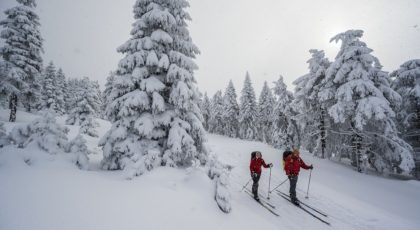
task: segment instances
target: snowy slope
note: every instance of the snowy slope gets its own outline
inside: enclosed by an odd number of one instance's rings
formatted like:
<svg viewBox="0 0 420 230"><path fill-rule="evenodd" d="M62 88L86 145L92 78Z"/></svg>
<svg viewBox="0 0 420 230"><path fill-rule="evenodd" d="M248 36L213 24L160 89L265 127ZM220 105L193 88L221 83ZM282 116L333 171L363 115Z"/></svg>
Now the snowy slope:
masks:
<svg viewBox="0 0 420 230"><path fill-rule="evenodd" d="M309 175L309 171L301 171L297 187L298 197L303 201L311 204L330 215L329 220L334 229L420 229L420 223L419 215L420 209L418 203L420 199L420 181L406 181L394 180L358 173L354 170L332 162L315 158L306 153L301 155L306 163L314 165L308 201L305 197ZM287 178L281 168L281 152L262 143L231 139L220 136L210 135L210 144L213 150L220 153L221 160L237 167L233 169L231 178L234 190L239 191L249 178L249 152L257 150L261 151L266 162L274 162L274 167L272 173L271 189ZM283 225L289 229L330 229L304 212L291 206L284 200L273 193L270 195L272 203L276 205L280 215L277 225ZM269 171L265 169L260 181L260 192L267 197ZM288 181L280 187L281 191L288 193ZM233 194L235 201L240 202L240 193Z"/></svg>
<svg viewBox="0 0 420 230"><path fill-rule="evenodd" d="M98 139L85 136L89 143L89 148L98 154L90 155L90 171L81 171L63 156L52 156L39 151L7 147L0 150L0 229L122 229L290 229L419 229L420 223L418 216L420 209L417 204L420 199L420 183L416 181L401 181L360 174L352 170L329 161L322 160L303 154L303 159L308 163L314 163L309 199L304 198L308 179L309 171L302 171L298 184L298 195L302 200L312 204L328 214L332 227L329 227L293 206L273 193L271 199L281 217L276 217L261 207L240 189L249 179L249 159L251 151L260 150L267 162L273 162L275 166L272 172L272 186L276 185L286 178L280 167L281 152L261 143L245 141L209 134L209 144L222 161L234 166L231 174L232 212L226 215L220 211L213 199L214 185L200 169L179 170L171 168L160 168L132 180L125 180L122 171L103 171L98 168L102 156L96 146ZM267 195L269 170L264 170L261 180L260 191L263 196ZM19 111L17 121L23 123L31 121L37 116ZM99 120L101 126L98 130L101 137L110 126L107 121ZM68 126L71 130L69 137L74 137L77 133L78 127ZM0 111L0 121L7 121L7 111ZM30 166L24 163L23 159L33 158ZM288 182L279 189L287 193ZM6 122L6 127L9 131L13 125ZM64 124L64 117L58 119L59 123Z"/></svg>

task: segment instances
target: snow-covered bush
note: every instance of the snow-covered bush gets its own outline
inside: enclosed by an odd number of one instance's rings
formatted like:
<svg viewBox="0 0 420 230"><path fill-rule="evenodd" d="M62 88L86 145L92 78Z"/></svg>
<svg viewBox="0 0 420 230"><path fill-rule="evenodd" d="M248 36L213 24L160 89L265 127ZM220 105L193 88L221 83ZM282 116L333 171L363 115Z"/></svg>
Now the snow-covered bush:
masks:
<svg viewBox="0 0 420 230"><path fill-rule="evenodd" d="M231 201L231 195L229 189L230 184L229 183L229 173L230 169L228 166L224 165L217 159L215 155L211 155L207 164L208 171L208 175L215 183L215 199L219 207L223 212L228 213L232 210Z"/></svg>
<svg viewBox="0 0 420 230"><path fill-rule="evenodd" d="M98 137L98 134L96 129L99 125L94 119L93 117L89 116L88 116L84 118L81 118L80 123L80 133L86 134L93 137Z"/></svg>
<svg viewBox="0 0 420 230"><path fill-rule="evenodd" d="M71 140L68 146L67 152L72 155L73 161L80 169L87 170L89 165L89 159L88 157L89 151L86 144L86 141L81 134L79 134L72 140Z"/></svg>
<svg viewBox="0 0 420 230"><path fill-rule="evenodd" d="M24 125L15 126L10 135L13 142L22 148L33 148L31 147L39 148L49 153L54 154L65 152L68 144L67 134L69 129L56 123L56 119L51 112L44 112L41 117L36 119L32 122L28 124Z"/></svg>

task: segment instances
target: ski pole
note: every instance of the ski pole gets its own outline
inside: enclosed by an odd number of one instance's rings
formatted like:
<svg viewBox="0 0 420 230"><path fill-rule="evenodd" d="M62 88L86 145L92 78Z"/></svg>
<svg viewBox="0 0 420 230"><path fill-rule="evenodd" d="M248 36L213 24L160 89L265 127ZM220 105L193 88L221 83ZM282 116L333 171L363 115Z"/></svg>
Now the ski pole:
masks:
<svg viewBox="0 0 420 230"><path fill-rule="evenodd" d="M270 192L271 178L271 166L270 168L270 174L269 179L268 194L267 198L269 201L270 197Z"/></svg>
<svg viewBox="0 0 420 230"><path fill-rule="evenodd" d="M244 187L240 190L243 191L246 187L250 182L251 182L252 178L243 186Z"/></svg>
<svg viewBox="0 0 420 230"><path fill-rule="evenodd" d="M308 183L307 193L305 198L308 199L309 188L311 179L312 168L310 171L310 175Z"/></svg>
<svg viewBox="0 0 420 230"><path fill-rule="evenodd" d="M270 193L275 190L283 184L289 179L287 177L286 179L273 189L270 191L268 192Z"/></svg>

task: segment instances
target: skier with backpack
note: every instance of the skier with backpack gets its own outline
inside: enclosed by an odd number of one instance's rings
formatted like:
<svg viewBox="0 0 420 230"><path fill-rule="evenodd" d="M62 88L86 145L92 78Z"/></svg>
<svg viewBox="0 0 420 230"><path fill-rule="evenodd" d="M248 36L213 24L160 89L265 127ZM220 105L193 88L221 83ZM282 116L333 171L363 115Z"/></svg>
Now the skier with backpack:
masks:
<svg viewBox="0 0 420 230"><path fill-rule="evenodd" d="M296 187L300 168L303 168L307 170L309 169L313 170L313 165L308 166L304 162L300 157L299 155L300 155L299 151L297 148L293 148L293 151L291 151L287 148L283 155L284 170L289 179L290 183L290 190L289 190L292 203L299 205L299 201L296 196Z"/></svg>
<svg viewBox="0 0 420 230"><path fill-rule="evenodd" d="M250 171L252 180L253 180L252 192L255 200L259 201L258 193L258 189L259 181L261 174L261 169L262 167L266 168L270 168L274 165L272 163L266 164L264 160L262 159L262 155L260 151L256 151L251 153Z"/></svg>

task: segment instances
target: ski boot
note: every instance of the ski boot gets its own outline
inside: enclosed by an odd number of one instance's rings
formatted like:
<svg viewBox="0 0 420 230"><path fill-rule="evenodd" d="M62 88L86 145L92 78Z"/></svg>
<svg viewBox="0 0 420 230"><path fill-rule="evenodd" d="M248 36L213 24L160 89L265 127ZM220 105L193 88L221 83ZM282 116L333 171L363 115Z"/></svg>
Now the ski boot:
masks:
<svg viewBox="0 0 420 230"><path fill-rule="evenodd" d="M291 201L294 205L299 206L300 204L299 200L295 197L293 197L292 196Z"/></svg>
<svg viewBox="0 0 420 230"><path fill-rule="evenodd" d="M254 195L254 199L258 202L260 201L259 197L257 196L259 195Z"/></svg>

